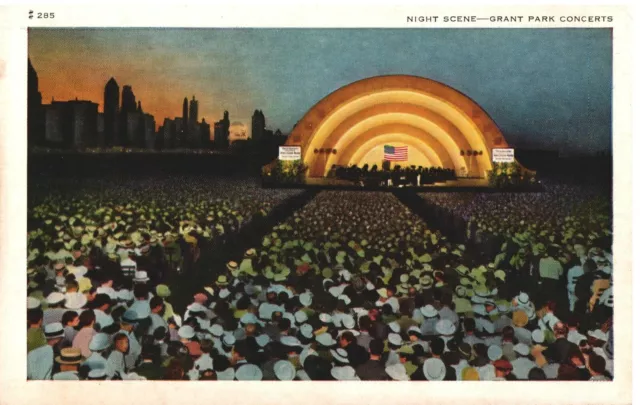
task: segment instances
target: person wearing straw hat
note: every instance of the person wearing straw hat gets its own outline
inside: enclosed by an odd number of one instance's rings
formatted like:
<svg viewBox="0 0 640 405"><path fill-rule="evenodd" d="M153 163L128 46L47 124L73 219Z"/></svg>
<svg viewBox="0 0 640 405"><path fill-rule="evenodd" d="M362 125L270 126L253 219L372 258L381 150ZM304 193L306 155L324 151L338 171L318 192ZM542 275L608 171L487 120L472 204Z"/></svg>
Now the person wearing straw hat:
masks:
<svg viewBox="0 0 640 405"><path fill-rule="evenodd" d="M527 314L523 310L518 310L513 312L512 317L513 328L514 332L514 336L516 340L527 345L530 345L532 340L531 335L531 331L525 328L529 321Z"/></svg>
<svg viewBox="0 0 640 405"><path fill-rule="evenodd" d="M29 352L27 356L27 380L47 380L51 379L54 366L54 361L56 349L64 336L64 330L61 323L52 323L44 326L44 333L48 344L39 347Z"/></svg>
<svg viewBox="0 0 640 405"><path fill-rule="evenodd" d="M55 358L55 360L60 366L60 372L53 375L53 380L80 380L79 373L79 366L83 361L83 357L79 348L65 348L60 350L60 355Z"/></svg>

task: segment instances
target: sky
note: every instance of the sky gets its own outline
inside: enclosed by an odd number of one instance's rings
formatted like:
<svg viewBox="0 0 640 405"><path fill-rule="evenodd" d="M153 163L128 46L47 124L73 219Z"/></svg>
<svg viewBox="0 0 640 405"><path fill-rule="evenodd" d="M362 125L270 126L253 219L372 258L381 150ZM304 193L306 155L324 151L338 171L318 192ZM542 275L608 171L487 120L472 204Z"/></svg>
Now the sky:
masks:
<svg viewBox="0 0 640 405"><path fill-rule="evenodd" d="M405 74L425 77L451 86L475 100L495 121L511 145L518 147L555 149L568 153L588 153L611 149L612 39L608 29L151 29L33 29L29 30L29 56L38 74L43 101L81 99L97 102L102 112L104 85L113 76L121 87L130 84L144 111L154 115L158 126L168 117L182 116L183 97L199 99L199 116L211 123L221 119L224 110L228 110L232 122L239 121L249 126L254 109L261 109L266 117L267 127L288 133L296 122L317 102L338 88L363 78L389 74Z"/></svg>

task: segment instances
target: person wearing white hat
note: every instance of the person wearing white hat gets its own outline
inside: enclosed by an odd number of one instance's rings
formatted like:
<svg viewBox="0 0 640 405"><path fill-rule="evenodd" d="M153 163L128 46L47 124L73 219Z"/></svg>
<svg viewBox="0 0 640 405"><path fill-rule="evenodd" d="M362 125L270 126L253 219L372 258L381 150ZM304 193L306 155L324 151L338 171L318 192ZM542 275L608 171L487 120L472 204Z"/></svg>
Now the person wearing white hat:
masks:
<svg viewBox="0 0 640 405"><path fill-rule="evenodd" d="M517 358L511 362L512 368L513 366L512 374L520 380L524 380L528 379L529 371L537 365L529 357L530 353L530 349L528 345L521 343L519 343L514 346L514 350L517 354Z"/></svg>
<svg viewBox="0 0 640 405"><path fill-rule="evenodd" d="M134 368L142 351L142 348L134 332L135 327L138 322L138 314L135 310L129 309L124 312L121 318L120 325L120 329L119 333L123 333L128 338L127 349L125 356L125 365L129 371Z"/></svg>
<svg viewBox="0 0 640 405"><path fill-rule="evenodd" d="M284 360L279 360L273 365L275 375L278 381L291 381L295 379L296 375L296 371L293 365L290 361Z"/></svg>
<svg viewBox="0 0 640 405"><path fill-rule="evenodd" d="M490 361L496 361L501 358L503 353L501 347L497 345L492 345L488 347L487 354Z"/></svg>
<svg viewBox="0 0 640 405"><path fill-rule="evenodd" d="M325 332L325 333L318 334L316 337L316 341L322 346L329 348L334 346L338 343L337 342L330 334Z"/></svg>
<svg viewBox="0 0 640 405"><path fill-rule="evenodd" d="M54 347L58 346L64 337L64 330L61 323L52 323L44 326L44 333L47 344L30 351L27 356L27 380L47 380L51 379L53 370L55 354Z"/></svg>
<svg viewBox="0 0 640 405"><path fill-rule="evenodd" d="M311 293L307 292L306 292L299 294L299 300L304 309L310 307L312 303L312 297Z"/></svg>
<svg viewBox="0 0 640 405"><path fill-rule="evenodd" d="M79 292L69 293L65 294L65 308L73 310L79 310L85 307L87 303L87 299L85 295Z"/></svg>
<svg viewBox="0 0 640 405"><path fill-rule="evenodd" d="M360 379L356 374L356 370L352 367L347 365L348 366L336 366L331 369L331 375L335 380L340 381L359 381Z"/></svg>
<svg viewBox="0 0 640 405"><path fill-rule="evenodd" d="M62 318L63 314L67 311L63 305L65 297L63 293L57 292L52 292L47 296L46 301L48 305L47 309L43 312L43 326L51 323L62 322Z"/></svg>
<svg viewBox="0 0 640 405"><path fill-rule="evenodd" d="M89 344L89 348L92 354L81 364L90 370L101 369L106 368L107 360L103 355L110 346L110 339L109 335L103 333L99 333L94 335Z"/></svg>
<svg viewBox="0 0 640 405"><path fill-rule="evenodd" d="M397 363L389 366L386 366L385 371L393 381L406 381L411 380L407 374L405 366L399 363Z"/></svg>
<svg viewBox="0 0 640 405"><path fill-rule="evenodd" d="M446 373L446 368L445 364L441 359L437 358L428 358L423 364L423 373L426 379L430 381L441 381L445 379Z"/></svg>
<svg viewBox="0 0 640 405"><path fill-rule="evenodd" d="M456 331L455 325L448 319L440 319L436 325L436 332L441 335L441 337L445 342L445 344L452 339Z"/></svg>
<svg viewBox="0 0 640 405"><path fill-rule="evenodd" d="M239 381L257 381L262 380L263 374L259 367L253 364L244 364L235 371L235 379Z"/></svg>
<svg viewBox="0 0 640 405"><path fill-rule="evenodd" d="M439 316L438 312L433 305L428 304L423 307L419 309L424 318L424 320L420 328L421 332L423 336L433 336L437 334L435 327L439 320Z"/></svg>

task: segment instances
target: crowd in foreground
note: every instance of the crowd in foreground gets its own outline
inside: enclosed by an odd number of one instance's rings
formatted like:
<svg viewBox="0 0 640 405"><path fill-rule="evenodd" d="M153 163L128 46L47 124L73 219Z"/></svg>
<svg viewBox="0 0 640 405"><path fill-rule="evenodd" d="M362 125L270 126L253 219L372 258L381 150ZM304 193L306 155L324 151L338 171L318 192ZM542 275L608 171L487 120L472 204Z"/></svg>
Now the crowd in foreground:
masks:
<svg viewBox="0 0 640 405"><path fill-rule="evenodd" d="M506 225L488 226L505 235L495 256L488 257L481 240L470 237L467 243L454 244L440 231L433 230L389 193L325 191L270 231L259 244L222 268L212 269L213 279L193 294L192 302L183 309L172 306L172 286L159 283L157 262L148 257L155 250L162 262L164 246L153 223L148 229L129 227L111 229L100 212L94 220L104 235L65 249L64 239L81 230L66 218L52 227L33 229L44 249L36 251L31 237L28 276L28 378L63 380L137 379L198 380L608 380L613 379L612 315L612 262L610 240L592 235L591 218L602 218L597 232L610 232L606 209L598 196L574 188L569 195L555 192L526 199L500 194L460 202L454 197L439 197L438 205L487 221L498 220L496 207L508 206ZM178 238L190 237L179 221L189 220L188 213L172 216ZM76 203L60 200L57 209L77 210L85 199L77 198ZM546 221L565 214L574 218L560 226ZM535 216L550 205L558 207L556 215ZM118 197L118 207L131 204L126 193ZM93 201L108 204L110 199L96 197ZM513 226L512 235L504 227Z"/></svg>

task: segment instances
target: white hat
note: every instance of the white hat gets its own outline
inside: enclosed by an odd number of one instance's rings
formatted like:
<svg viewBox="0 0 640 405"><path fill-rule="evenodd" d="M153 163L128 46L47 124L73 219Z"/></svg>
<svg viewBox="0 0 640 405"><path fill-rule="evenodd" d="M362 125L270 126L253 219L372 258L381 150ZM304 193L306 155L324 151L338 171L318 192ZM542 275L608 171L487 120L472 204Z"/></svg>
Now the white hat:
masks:
<svg viewBox="0 0 640 405"><path fill-rule="evenodd" d="M395 381L406 381L410 380L409 376L407 375L405 367L400 363L396 363L396 364L389 366L385 368L386 373Z"/></svg>
<svg viewBox="0 0 640 405"><path fill-rule="evenodd" d="M222 339L223 344L227 346L232 346L236 343L236 339L234 335L230 333L227 334L226 333Z"/></svg>
<svg viewBox="0 0 640 405"><path fill-rule="evenodd" d="M437 358L428 358L423 364L423 372L427 380L432 381L440 381L444 380L446 373L446 367L444 363L441 359Z"/></svg>
<svg viewBox="0 0 640 405"><path fill-rule="evenodd" d="M348 354L345 349L339 348L337 349L331 349L330 352L334 359L340 363L347 364L349 363L348 356Z"/></svg>
<svg viewBox="0 0 640 405"><path fill-rule="evenodd" d="M305 323L300 326L299 330L301 334L304 338L310 339L313 338L313 327L309 324Z"/></svg>
<svg viewBox="0 0 640 405"><path fill-rule="evenodd" d="M340 294L342 295L338 296L338 300L342 300L346 305L349 305L351 303L351 299L346 295L344 294Z"/></svg>
<svg viewBox="0 0 640 405"><path fill-rule="evenodd" d="M419 335L422 335L422 333L419 327L414 325L410 327L409 327L407 331L407 335L408 334L411 332L413 332Z"/></svg>
<svg viewBox="0 0 640 405"><path fill-rule="evenodd" d="M310 293L306 292L299 295L299 300L301 304L302 305L306 307L310 306L312 303L312 297Z"/></svg>
<svg viewBox="0 0 640 405"><path fill-rule="evenodd" d="M99 294L106 294L110 299L115 300L117 299L117 295L115 290L111 288L102 287L98 287L96 290L96 293Z"/></svg>
<svg viewBox="0 0 640 405"><path fill-rule="evenodd" d="M532 340L536 343L543 343L544 341L544 333L541 329L537 329L532 332Z"/></svg>
<svg viewBox="0 0 640 405"><path fill-rule="evenodd" d="M281 381L291 381L295 379L296 373L295 369L293 365L290 361L284 360L278 360L274 365L274 371L277 379Z"/></svg>
<svg viewBox="0 0 640 405"><path fill-rule="evenodd" d="M79 375L73 372L60 372L55 374L54 374L52 378L54 380L74 380L72 381L80 380Z"/></svg>
<svg viewBox="0 0 640 405"><path fill-rule="evenodd" d="M220 290L219 295L220 298L222 299L226 299L231 293L227 288Z"/></svg>
<svg viewBox="0 0 640 405"><path fill-rule="evenodd" d="M490 345L488 349L488 356L489 360L494 361L495 361L501 358L503 354L502 348L500 346L496 345Z"/></svg>
<svg viewBox="0 0 640 405"><path fill-rule="evenodd" d="M64 329L62 323L58 322L53 322L55 323L51 323L44 326L44 334L47 339L53 339L64 336Z"/></svg>
<svg viewBox="0 0 640 405"><path fill-rule="evenodd" d="M67 309L71 309L75 310L83 308L87 303L87 298L83 294L78 292L70 293L65 294L65 306Z"/></svg>
<svg viewBox="0 0 640 405"><path fill-rule="evenodd" d="M350 366L340 366L338 367L333 367L331 370L331 374L336 380L341 381L356 380L360 380L356 373L354 368Z"/></svg>
<svg viewBox="0 0 640 405"><path fill-rule="evenodd" d="M293 336L281 336L280 341L283 345L291 347L298 347L302 346L301 342L295 337Z"/></svg>
<svg viewBox="0 0 640 405"><path fill-rule="evenodd" d="M603 341L607 341L608 337L608 336L606 333L599 329L595 329L595 330L588 331L588 336L590 336L596 339Z"/></svg>
<svg viewBox="0 0 640 405"><path fill-rule="evenodd" d="M97 352L98 351L106 350L110 345L109 336L105 333L98 333L92 337L89 346L89 350Z"/></svg>
<svg viewBox="0 0 640 405"><path fill-rule="evenodd" d="M430 318L434 317L438 315L438 312L433 305L428 304L420 308L420 311L423 316Z"/></svg>
<svg viewBox="0 0 640 405"><path fill-rule="evenodd" d="M235 374L235 378L240 381L258 381L262 379L262 372L259 367L253 364L244 364L238 368Z"/></svg>
<svg viewBox="0 0 640 405"><path fill-rule="evenodd" d="M296 372L296 375L300 381L311 381L311 379L308 375L304 370L305 369L301 369Z"/></svg>
<svg viewBox="0 0 640 405"><path fill-rule="evenodd" d="M440 319L436 324L435 328L437 333L438 333L445 336L452 335L455 333L456 329L455 325L453 324L451 320L447 319Z"/></svg>
<svg viewBox="0 0 640 405"><path fill-rule="evenodd" d="M403 283L407 283L409 279L409 275L407 274L402 274L400 277L400 282Z"/></svg>
<svg viewBox="0 0 640 405"><path fill-rule="evenodd" d="M187 339L192 339L195 335L195 331L192 326L187 325L183 325L185 326L180 327L178 331L178 334L180 338Z"/></svg>
<svg viewBox="0 0 640 405"><path fill-rule="evenodd" d="M258 320L254 313L245 313L240 319L240 323L245 324L243 325L250 324L257 324L258 322Z"/></svg>
<svg viewBox="0 0 640 405"><path fill-rule="evenodd" d="M356 323L353 317L348 315L344 315L342 318L342 324L345 328L350 329L351 329L355 328L356 324Z"/></svg>
<svg viewBox="0 0 640 405"><path fill-rule="evenodd" d="M55 305L63 301L65 298L64 294L63 294L59 292L52 292L47 296L46 300L49 305Z"/></svg>
<svg viewBox="0 0 640 405"><path fill-rule="evenodd" d="M233 367L229 367L229 368L223 371L220 371L216 373L218 382L219 381L233 381L235 377L235 371Z"/></svg>
<svg viewBox="0 0 640 405"><path fill-rule="evenodd" d="M136 271L134 275L133 281L136 282L144 282L149 281L149 279L146 271Z"/></svg>
<svg viewBox="0 0 640 405"><path fill-rule="evenodd" d="M316 341L322 345L327 347L335 345L337 343L335 339L334 340L330 334L325 332L320 334L316 336Z"/></svg>
<svg viewBox="0 0 640 405"><path fill-rule="evenodd" d="M261 334L255 338L257 344L261 347L265 347L271 340L268 334Z"/></svg>
<svg viewBox="0 0 640 405"><path fill-rule="evenodd" d="M95 369L92 369L88 374L88 379L91 380L95 380L102 379L106 377L106 370L103 368L99 368Z"/></svg>
<svg viewBox="0 0 640 405"><path fill-rule="evenodd" d="M292 313L288 312L284 312L282 315L283 320L284 319L288 319L290 322L291 326L295 326L296 325L296 321L295 317Z"/></svg>
<svg viewBox="0 0 640 405"><path fill-rule="evenodd" d="M393 333L400 333L401 329L401 328L398 322L394 321L388 324L388 325L390 329Z"/></svg>
<svg viewBox="0 0 640 405"><path fill-rule="evenodd" d="M121 289L116 292L117 299L120 301L130 301L134 299L135 298L132 291L125 289Z"/></svg>
<svg viewBox="0 0 640 405"><path fill-rule="evenodd" d="M308 318L307 314L303 311L299 310L300 311L295 312L294 316L296 325L297 324L301 324L307 321L309 319Z"/></svg>
<svg viewBox="0 0 640 405"><path fill-rule="evenodd" d="M401 337L399 334L395 333L390 333L388 336L388 340L390 344L392 344L396 346L401 346L403 342Z"/></svg>
<svg viewBox="0 0 640 405"><path fill-rule="evenodd" d="M214 324L210 326L208 330L214 337L219 337L223 335L224 330L222 326L218 324Z"/></svg>
<svg viewBox="0 0 640 405"><path fill-rule="evenodd" d="M33 297L28 297L27 300L27 308L30 309L34 309L39 308L41 304L39 300Z"/></svg>
<svg viewBox="0 0 640 405"><path fill-rule="evenodd" d="M326 313L321 313L319 316L320 321L326 324L331 323L332 321L332 316Z"/></svg>
<svg viewBox="0 0 640 405"><path fill-rule="evenodd" d="M523 343L519 343L514 346L514 351L519 354L523 356L525 356L529 355L530 351L529 347Z"/></svg>
<svg viewBox="0 0 640 405"><path fill-rule="evenodd" d="M520 306L528 306L530 303L529 297L527 293L522 292L516 297L517 303Z"/></svg>

